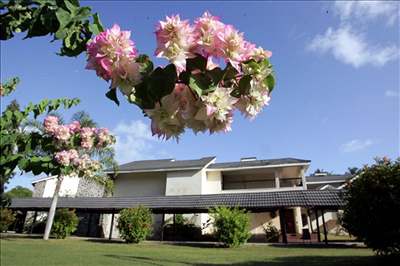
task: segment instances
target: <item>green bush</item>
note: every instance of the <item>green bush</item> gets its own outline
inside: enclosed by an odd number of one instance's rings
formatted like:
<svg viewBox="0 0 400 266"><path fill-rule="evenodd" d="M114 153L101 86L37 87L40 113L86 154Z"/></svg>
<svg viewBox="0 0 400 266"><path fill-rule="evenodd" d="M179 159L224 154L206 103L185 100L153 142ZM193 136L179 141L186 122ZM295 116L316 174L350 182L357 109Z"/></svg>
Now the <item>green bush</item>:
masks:
<svg viewBox="0 0 400 266"><path fill-rule="evenodd" d="M365 166L358 174L358 178L353 181L349 186L346 196L347 203L344 210L343 219L343 226L347 229L349 233L364 241L366 245L381 255L400 254L400 223L396 216L400 211L400 158L396 161L391 161L385 158L383 159L376 159L376 164L369 166Z"/></svg>
<svg viewBox="0 0 400 266"><path fill-rule="evenodd" d="M250 237L249 228L250 224L249 217L246 211L242 209L237 208L220 207L216 207L211 211L211 215L214 219L213 225L216 231L216 236L218 240L224 244L229 247L236 247L240 245L245 243Z"/></svg>
<svg viewBox="0 0 400 266"><path fill-rule="evenodd" d="M151 234L152 230L152 215L151 211L147 208L142 206L138 206L140 207L127 209L122 210L119 214L118 222L117 227L120 233L122 239L124 239L128 243L138 243L144 240Z"/></svg>
<svg viewBox="0 0 400 266"><path fill-rule="evenodd" d="M15 221L15 216L12 211L6 208L1 208L0 211L0 232L6 232L11 224Z"/></svg>
<svg viewBox="0 0 400 266"><path fill-rule="evenodd" d="M269 242L278 242L279 240L280 233L278 229L270 222L264 227L264 231L266 236L266 241Z"/></svg>
<svg viewBox="0 0 400 266"><path fill-rule="evenodd" d="M62 209L58 209L55 214L54 221L52 228L52 232L57 239L64 239L68 236L75 231L76 231L79 220L76 214L75 215L75 210Z"/></svg>

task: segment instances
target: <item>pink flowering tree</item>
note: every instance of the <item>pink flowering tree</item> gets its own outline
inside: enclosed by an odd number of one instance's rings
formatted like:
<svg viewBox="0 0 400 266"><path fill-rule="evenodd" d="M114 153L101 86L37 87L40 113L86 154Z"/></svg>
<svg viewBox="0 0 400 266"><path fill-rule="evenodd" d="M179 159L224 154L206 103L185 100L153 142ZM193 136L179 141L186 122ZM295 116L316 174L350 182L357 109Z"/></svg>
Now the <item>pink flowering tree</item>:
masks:
<svg viewBox="0 0 400 266"><path fill-rule="evenodd" d="M102 170L100 162L91 156L92 151L96 149L105 149L110 147L115 143L115 139L106 128L82 127L78 121L74 121L69 124L60 124L57 116L48 115L44 120L43 125L43 132L32 132L32 142L35 142L36 153L22 163L22 169L27 172L31 171L36 175L44 172L49 175L53 175L58 177L46 224L44 239L47 240L50 234L56 208L60 189L63 180L65 176L71 176L71 175L88 178L94 178L98 181L100 179L107 180L107 177Z"/></svg>
<svg viewBox="0 0 400 266"><path fill-rule="evenodd" d="M87 69L95 70L99 77L110 82L110 89L105 95L118 104L117 89L123 94L128 101L140 107L151 120L152 134L166 139L179 137L187 128L197 133L209 131L209 133L230 131L235 109L252 120L269 102L275 83L274 73L269 59L272 53L246 40L243 34L232 26L225 24L207 11L191 25L188 20L181 20L178 14L158 23L155 31L157 44L155 55L169 60L170 64L155 68L148 55L139 54L134 42L130 39L131 31L122 31L118 25L103 31L87 43Z"/></svg>

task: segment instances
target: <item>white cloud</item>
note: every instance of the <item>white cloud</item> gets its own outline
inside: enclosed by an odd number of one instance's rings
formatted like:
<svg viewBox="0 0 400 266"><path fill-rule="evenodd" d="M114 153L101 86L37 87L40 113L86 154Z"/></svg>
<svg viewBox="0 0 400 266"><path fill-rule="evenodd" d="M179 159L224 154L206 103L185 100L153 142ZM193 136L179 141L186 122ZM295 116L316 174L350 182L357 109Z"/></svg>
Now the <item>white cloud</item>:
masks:
<svg viewBox="0 0 400 266"><path fill-rule="evenodd" d="M390 97L399 97L399 93L398 91L390 90L386 90L385 92L385 96Z"/></svg>
<svg viewBox="0 0 400 266"><path fill-rule="evenodd" d="M118 124L112 131L116 138L115 150L116 152L116 160L120 163L124 163L136 160L151 159L158 155L159 155L163 152L156 151L153 145L157 143L158 140L154 137L152 135L149 128L149 125L146 125L143 121L139 120L135 120L128 123L123 122L119 122Z"/></svg>
<svg viewBox="0 0 400 266"><path fill-rule="evenodd" d="M362 140L358 139L354 139L341 145L340 149L344 152L353 152L363 150L369 147L375 143L370 139Z"/></svg>
<svg viewBox="0 0 400 266"><path fill-rule="evenodd" d="M324 35L317 35L308 46L308 50L315 51L322 53L331 53L338 60L344 63L349 64L357 68L366 65L383 66L388 62L396 59L399 55L398 47L391 45L383 47L375 46L370 45L366 40L363 34L355 32L350 25L340 26L337 30L330 28L328 28Z"/></svg>
<svg viewBox="0 0 400 266"><path fill-rule="evenodd" d="M394 1L336 1L334 4L335 13L339 15L342 21L344 21L352 19L356 19L360 21L366 21L376 19L380 17L386 20L389 25L393 25L399 13L399 3Z"/></svg>

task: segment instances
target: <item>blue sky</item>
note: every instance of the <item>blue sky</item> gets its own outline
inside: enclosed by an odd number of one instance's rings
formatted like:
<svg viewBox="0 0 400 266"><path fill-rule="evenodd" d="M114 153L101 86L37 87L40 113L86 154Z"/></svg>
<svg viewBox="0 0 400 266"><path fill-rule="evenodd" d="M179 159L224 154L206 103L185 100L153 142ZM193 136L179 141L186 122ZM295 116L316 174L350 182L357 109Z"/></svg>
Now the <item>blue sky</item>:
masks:
<svg viewBox="0 0 400 266"><path fill-rule="evenodd" d="M156 23L167 15L180 14L182 18L193 20L207 10L221 18L223 22L235 25L251 41L273 52L272 60L277 76L277 83L269 106L254 120L250 121L236 114L232 133L214 135L185 133L177 144L174 140L162 141L151 136L149 128L150 121L142 115L139 109L123 100L119 107L105 97L108 85L97 77L94 72L85 70L85 56L66 58L55 55L60 46L59 42L49 43L50 37L22 40L22 34L9 41L1 42L1 80L18 75L22 81L16 93L7 99L2 99L2 109L14 97L23 105L32 102L37 102L44 98L79 97L82 101L78 107L62 113L68 118L74 111L85 110L102 126L110 128L118 137L117 158L121 162L143 159L162 158L186 159L214 155L219 162L237 160L242 157L255 156L260 159L293 157L313 160L309 172L319 168L342 174L349 166L359 166L371 162L374 156L388 156L394 158L400 156L399 137L399 4L394 2L225 2L139 2L117 1L86 1L81 5L89 5L100 14L103 23L107 28L118 22L122 29L132 30L132 38L140 52L153 55L156 44L153 32ZM29 175L17 176L9 184L8 189L18 185L30 186L30 182L36 178ZM166 60L156 59L157 64L166 64Z"/></svg>

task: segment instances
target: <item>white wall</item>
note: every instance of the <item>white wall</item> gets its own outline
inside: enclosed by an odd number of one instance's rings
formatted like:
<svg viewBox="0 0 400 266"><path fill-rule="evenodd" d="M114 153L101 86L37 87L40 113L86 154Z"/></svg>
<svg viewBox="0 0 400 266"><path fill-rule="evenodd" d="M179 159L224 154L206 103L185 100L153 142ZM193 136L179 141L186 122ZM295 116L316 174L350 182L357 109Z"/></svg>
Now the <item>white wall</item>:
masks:
<svg viewBox="0 0 400 266"><path fill-rule="evenodd" d="M220 171L214 171L206 172L204 171L202 194L216 194L221 193L222 189L222 176Z"/></svg>
<svg viewBox="0 0 400 266"><path fill-rule="evenodd" d="M59 195L62 197L74 197L76 194L78 189L79 181L79 177L64 177L64 178L61 185ZM56 183L57 179L55 177L50 179L46 180L46 183L42 197L53 197L56 185Z"/></svg>
<svg viewBox="0 0 400 266"><path fill-rule="evenodd" d="M166 190L165 195L169 196L170 195L192 195L201 194L202 190L202 171L179 171L175 172L167 172Z"/></svg>
<svg viewBox="0 0 400 266"><path fill-rule="evenodd" d="M165 195L166 183L166 174L164 173L152 172L154 173L135 173L119 174L116 179L114 183L114 195L112 196L118 197L141 196L160 196Z"/></svg>

